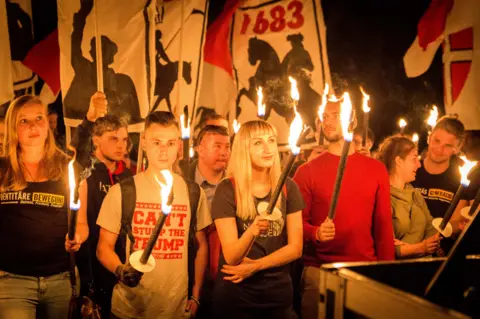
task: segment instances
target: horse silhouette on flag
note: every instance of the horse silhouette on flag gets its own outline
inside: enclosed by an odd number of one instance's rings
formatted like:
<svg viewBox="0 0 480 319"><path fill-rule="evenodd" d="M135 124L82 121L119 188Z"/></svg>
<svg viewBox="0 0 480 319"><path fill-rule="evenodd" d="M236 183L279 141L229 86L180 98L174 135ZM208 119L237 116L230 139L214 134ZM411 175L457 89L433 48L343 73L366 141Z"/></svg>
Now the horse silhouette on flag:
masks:
<svg viewBox="0 0 480 319"><path fill-rule="evenodd" d="M304 36L300 33L287 35L286 39L292 46L291 50L287 53L282 61L273 47L267 42L254 37L249 39L248 52L248 59L250 64L254 66L259 62L258 66L255 73L248 81L249 87L240 89L236 99L237 113L237 118L241 111L240 102L244 95L256 105L258 100L257 89L261 85L264 97L263 102L266 107L265 119L269 118L272 109L281 116L290 124L294 117L293 102L290 95L290 83L288 77L291 76L297 81L297 85L300 95L300 100L298 101L297 110L300 114L305 124L313 128L315 127L315 119L317 115L317 109L321 101L321 97L311 86L311 80L306 71L312 72L314 68L312 60L308 51L304 48L303 44Z"/></svg>

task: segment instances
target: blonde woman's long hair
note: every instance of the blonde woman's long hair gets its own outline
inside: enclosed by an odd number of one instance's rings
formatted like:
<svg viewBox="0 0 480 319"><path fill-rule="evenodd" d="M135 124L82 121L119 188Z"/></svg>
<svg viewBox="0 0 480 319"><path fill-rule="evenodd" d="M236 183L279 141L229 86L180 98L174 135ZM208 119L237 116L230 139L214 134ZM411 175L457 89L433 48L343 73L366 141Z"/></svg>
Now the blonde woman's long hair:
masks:
<svg viewBox="0 0 480 319"><path fill-rule="evenodd" d="M20 160L21 152L17 131L18 119L19 111L28 104L30 105L34 104L43 106L45 110L45 116L47 116L47 107L41 102L39 98L31 95L24 95L14 100L10 105L6 113L5 122L4 153L3 153L5 165L2 170L0 178L0 192L9 191L18 191L26 188L27 182L22 169ZM64 176L64 172L68 159L67 155L60 150L56 145L54 135L50 129L48 135L45 141L44 152L43 158L40 165L41 175L49 180L58 181Z"/></svg>
<svg viewBox="0 0 480 319"><path fill-rule="evenodd" d="M237 211L236 213L238 217L244 220L250 220L255 218L257 213L252 192L252 163L250 155L250 146L253 138L259 135L270 134L277 135L274 127L264 121L257 121L244 122L235 137L229 164L226 173L226 178L233 178L235 183L235 191ZM279 152L274 155L274 165L269 169L270 181L272 193L275 188L281 173ZM276 207L280 207L282 200L278 199Z"/></svg>

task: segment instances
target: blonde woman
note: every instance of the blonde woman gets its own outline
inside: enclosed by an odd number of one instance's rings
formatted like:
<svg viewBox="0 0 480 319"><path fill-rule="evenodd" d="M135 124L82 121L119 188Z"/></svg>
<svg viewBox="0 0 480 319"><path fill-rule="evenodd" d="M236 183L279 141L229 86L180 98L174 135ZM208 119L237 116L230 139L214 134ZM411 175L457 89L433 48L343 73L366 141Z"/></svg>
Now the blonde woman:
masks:
<svg viewBox="0 0 480 319"><path fill-rule="evenodd" d="M378 159L384 163L389 173L394 234L395 238L395 248L396 258L410 258L431 255L436 252L439 246L440 237L438 233L432 225L432 217L425 201L421 193L413 187L410 183L415 180L417 170L421 167L417 148L414 142L405 137L399 136L388 137L379 147Z"/></svg>
<svg viewBox="0 0 480 319"><path fill-rule="evenodd" d="M225 180L219 184L212 202L212 211L222 248L219 264L219 270L216 281L214 300L214 312L218 318L244 318L296 318L292 305L293 291L288 264L301 257L303 236L301 211L304 207L303 200L297 186L291 179L287 179L286 187L278 200L277 207L281 212L281 218L271 222L262 218L256 208L259 202L268 202L272 191L275 187L281 172L275 130L271 125L263 121L252 121L243 124L235 139Z"/></svg>
<svg viewBox="0 0 480 319"><path fill-rule="evenodd" d="M53 134L50 130L47 118L47 109L37 97L27 95L18 98L11 103L6 114L4 155L0 161L0 318L67 318L71 289L68 275L69 263L67 251L77 251L82 243L88 236L85 209L80 209L75 240L71 241L65 240L68 227L67 204L67 156L56 147Z"/></svg>

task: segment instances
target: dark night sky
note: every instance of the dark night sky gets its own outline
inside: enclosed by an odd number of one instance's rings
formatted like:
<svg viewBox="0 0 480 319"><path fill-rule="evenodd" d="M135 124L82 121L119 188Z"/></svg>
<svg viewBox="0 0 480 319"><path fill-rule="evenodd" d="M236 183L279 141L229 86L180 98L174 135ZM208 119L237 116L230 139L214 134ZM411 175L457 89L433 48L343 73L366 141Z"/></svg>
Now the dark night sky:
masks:
<svg viewBox="0 0 480 319"><path fill-rule="evenodd" d="M443 113L443 98L441 52L439 51L429 71L420 77L409 79L405 76L402 59L404 54L415 38L417 24L431 0L323 0L322 4L327 28L327 46L332 77L337 94L348 88L356 102L356 106L360 108L361 96L357 86L362 85L371 96L372 111L370 116L371 126L377 136L377 141L395 130L398 117L403 116L407 118L411 131L426 134L426 128L423 122L428 112L426 104L437 104ZM38 41L56 28L56 0L33 0L33 7L36 37ZM220 13L226 0L211 0L209 18L210 22Z"/></svg>

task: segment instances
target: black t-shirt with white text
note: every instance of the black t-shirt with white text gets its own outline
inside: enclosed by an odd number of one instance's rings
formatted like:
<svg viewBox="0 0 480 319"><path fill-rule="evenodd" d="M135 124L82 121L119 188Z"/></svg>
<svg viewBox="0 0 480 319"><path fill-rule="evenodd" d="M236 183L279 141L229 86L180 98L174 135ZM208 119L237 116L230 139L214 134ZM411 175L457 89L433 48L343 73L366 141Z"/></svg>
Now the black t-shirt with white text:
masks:
<svg viewBox="0 0 480 319"><path fill-rule="evenodd" d="M66 185L63 180L58 181L51 181L28 183L27 187L20 191L0 192L0 270L20 275L40 277L44 277L68 271L69 267L68 255L64 248L65 238L68 228L68 217L66 208L67 202Z"/></svg>
<svg viewBox="0 0 480 319"><path fill-rule="evenodd" d="M461 177L458 166L462 164L461 159L452 158L448 169L444 172L440 174L431 174L426 171L423 162L421 167L417 170L416 179L412 183L413 186L420 191L424 198L431 214L435 218L440 218L444 216L454 196L457 191L460 184Z"/></svg>
<svg viewBox="0 0 480 319"><path fill-rule="evenodd" d="M266 309L287 307L292 304L293 294L292 284L288 265L267 269L256 273L252 276L237 284L222 279L226 275L220 271L225 263L224 254L220 254L219 269L215 285L214 303L223 308L259 308ZM287 245L288 241L286 227L286 215L294 212L301 211L304 207L303 197L294 181L288 178L286 182L286 189L287 199L282 202L282 218L277 221L271 222L268 234L257 237L247 257L251 259L259 259L268 255ZM212 202L212 219L235 217L237 226L238 237L242 236L254 220L243 220L236 216L235 191L232 182L227 179L219 183ZM270 195L261 199L255 197L255 206L261 201L269 202ZM282 195L279 200L285 197Z"/></svg>

